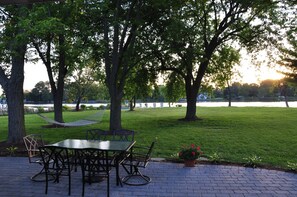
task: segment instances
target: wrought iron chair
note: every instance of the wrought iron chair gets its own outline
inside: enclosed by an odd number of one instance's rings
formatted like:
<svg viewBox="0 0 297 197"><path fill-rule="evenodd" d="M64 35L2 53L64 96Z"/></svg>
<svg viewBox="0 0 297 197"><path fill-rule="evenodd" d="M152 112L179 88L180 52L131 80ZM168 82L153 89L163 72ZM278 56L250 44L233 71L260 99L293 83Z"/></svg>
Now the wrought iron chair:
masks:
<svg viewBox="0 0 297 197"><path fill-rule="evenodd" d="M122 184L119 173L119 166L125 159L129 157L130 153L131 152L122 152L120 153L113 153L111 161L112 166L115 167L116 167L117 185L121 184L122 187ZM134 141L134 136L135 132L132 130L123 129L119 130L112 130L113 140L120 141Z"/></svg>
<svg viewBox="0 0 297 197"><path fill-rule="evenodd" d="M85 188L85 183L88 182L89 184L93 183L95 178L99 178L99 180L104 180L105 177L107 180L107 196L109 196L110 187L109 183L110 183L109 179L109 175L111 168L110 161L108 157L108 151L104 151L96 149L85 149L83 150L79 150L78 152L82 173L82 179L83 183L82 192L82 196L84 196Z"/></svg>
<svg viewBox="0 0 297 197"><path fill-rule="evenodd" d="M108 140L112 139L113 135L111 132L100 129L89 129L91 130L87 130L86 135L86 139L89 140Z"/></svg>
<svg viewBox="0 0 297 197"><path fill-rule="evenodd" d="M49 176L52 176L56 178L54 178L54 182L59 183L60 177L63 176L67 176L68 178L68 195L72 194L71 193L71 163L67 148L60 148L53 146L41 146L43 147L39 147L40 152L44 167L46 176L46 183L45 194L49 193L48 192L48 182L50 181Z"/></svg>
<svg viewBox="0 0 297 197"><path fill-rule="evenodd" d="M145 185L151 182L151 178L146 175L142 174L139 168L146 168L146 167L151 159L152 152L156 142L157 141L153 141L149 147L135 146L133 148L132 152L128 158L121 162L121 164L124 168L128 175L121 180L124 184L137 186L141 185Z"/></svg>
<svg viewBox="0 0 297 197"><path fill-rule="evenodd" d="M29 163L34 163L38 164L42 166L42 168L39 172L31 177L31 180L36 181L44 181L44 168L43 164L38 147L45 145L41 134L31 134L24 137L23 138L24 143L28 154Z"/></svg>
<svg viewBox="0 0 297 197"><path fill-rule="evenodd" d="M113 140L124 141L134 141L134 136L135 132L132 130L120 129L122 130L113 130L112 132L113 136Z"/></svg>

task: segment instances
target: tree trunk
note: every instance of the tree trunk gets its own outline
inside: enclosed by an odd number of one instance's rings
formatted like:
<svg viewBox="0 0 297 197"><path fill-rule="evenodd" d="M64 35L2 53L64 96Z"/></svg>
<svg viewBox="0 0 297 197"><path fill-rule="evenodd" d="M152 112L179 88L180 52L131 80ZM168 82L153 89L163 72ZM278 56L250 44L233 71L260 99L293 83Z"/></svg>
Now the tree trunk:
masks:
<svg viewBox="0 0 297 197"><path fill-rule="evenodd" d="M287 95L288 90L288 86L286 83L284 86L284 96L287 109L288 108L289 108L288 100Z"/></svg>
<svg viewBox="0 0 297 197"><path fill-rule="evenodd" d="M24 101L23 103L24 97L23 93L24 73L24 56L26 48L27 47L23 46L17 49L17 54L12 57L12 69L11 76L9 80L7 89L5 91L7 99L8 113L8 143L15 143L22 142L22 138L26 135L25 129L24 112Z"/></svg>
<svg viewBox="0 0 297 197"><path fill-rule="evenodd" d="M63 91L62 93L59 91L55 92L55 94L53 94L54 108L54 117L55 121L61 122L65 122L63 120L62 110L63 112Z"/></svg>
<svg viewBox="0 0 297 197"><path fill-rule="evenodd" d="M287 101L287 96L285 96L285 99L286 107L289 108L288 99Z"/></svg>
<svg viewBox="0 0 297 197"><path fill-rule="evenodd" d="M228 84L228 107L231 107L231 97L232 99L231 95L231 91L229 83Z"/></svg>
<svg viewBox="0 0 297 197"><path fill-rule="evenodd" d="M121 122L121 103L122 97L120 95L116 94L112 95L111 96L111 100L110 117L110 130L118 130L122 129Z"/></svg>
<svg viewBox="0 0 297 197"><path fill-rule="evenodd" d="M76 103L76 107L75 110L78 111L80 110L79 106L81 101L81 96L79 96Z"/></svg>
<svg viewBox="0 0 297 197"><path fill-rule="evenodd" d="M185 120L189 121L193 121L198 119L198 117L196 115L196 98L197 94L195 95L187 96L187 109L186 113Z"/></svg>
<svg viewBox="0 0 297 197"><path fill-rule="evenodd" d="M187 108L186 115L184 119L184 120L189 121L194 121L198 119L198 117L196 115L196 105L198 90L199 86L195 85L196 84L191 84L191 78L190 80L189 78L185 80L186 90Z"/></svg>
<svg viewBox="0 0 297 197"><path fill-rule="evenodd" d="M65 84L64 80L67 73L66 58L66 54L65 50L60 50L59 53L59 60L58 64L59 68L56 91L53 91L54 103L54 117L55 121L62 122L64 122L63 117L63 113L62 115L63 109L63 104L64 84ZM62 35L59 35L59 46L62 48L65 44L65 37L62 33Z"/></svg>
<svg viewBox="0 0 297 197"><path fill-rule="evenodd" d="M134 111L136 103L136 100L134 95L129 102L129 109L130 111Z"/></svg>

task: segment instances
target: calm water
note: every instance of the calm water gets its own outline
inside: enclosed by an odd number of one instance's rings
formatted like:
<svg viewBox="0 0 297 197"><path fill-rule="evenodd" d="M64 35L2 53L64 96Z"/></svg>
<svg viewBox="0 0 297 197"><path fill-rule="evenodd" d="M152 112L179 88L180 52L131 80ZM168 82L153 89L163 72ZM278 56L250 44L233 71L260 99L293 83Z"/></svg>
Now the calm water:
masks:
<svg viewBox="0 0 297 197"><path fill-rule="evenodd" d="M233 102L232 101L231 106L238 107L286 107L286 105L284 101L279 101L281 102ZM228 107L228 102L198 102L197 101L196 106L205 107ZM169 104L164 102L165 103L161 103L160 102L156 103L136 103L136 107L138 108L142 108L169 107ZM41 107L48 108L53 107L53 104L41 104L37 105L31 104L26 104L25 106L34 108L37 107ZM101 105L107 106L107 103L93 103L89 104L81 103L87 106L99 107ZM173 103L172 102L171 107L175 107L180 106L186 107L186 103ZM292 107L296 108L297 106L297 101L292 101L294 102L289 102L289 106ZM71 107L75 108L75 104L63 104Z"/></svg>

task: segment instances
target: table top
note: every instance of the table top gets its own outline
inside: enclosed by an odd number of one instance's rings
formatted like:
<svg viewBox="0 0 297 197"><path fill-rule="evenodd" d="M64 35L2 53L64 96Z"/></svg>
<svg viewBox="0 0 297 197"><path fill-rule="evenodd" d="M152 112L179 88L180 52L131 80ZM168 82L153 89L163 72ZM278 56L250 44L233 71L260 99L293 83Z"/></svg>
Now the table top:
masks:
<svg viewBox="0 0 297 197"><path fill-rule="evenodd" d="M63 148L74 149L86 149L90 148L95 149L107 151L125 151L130 149L135 143L135 141L107 141L95 140L75 139L68 139L52 144L47 145L49 146L54 146Z"/></svg>

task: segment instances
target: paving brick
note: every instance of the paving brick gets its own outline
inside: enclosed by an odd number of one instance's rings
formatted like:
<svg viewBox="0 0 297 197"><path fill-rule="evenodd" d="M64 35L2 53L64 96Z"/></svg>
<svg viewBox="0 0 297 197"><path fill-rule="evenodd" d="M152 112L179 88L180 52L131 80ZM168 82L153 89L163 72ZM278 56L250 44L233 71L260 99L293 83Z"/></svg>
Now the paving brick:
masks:
<svg viewBox="0 0 297 197"><path fill-rule="evenodd" d="M128 196L139 197L185 197L189 196L202 197L247 197L251 196L256 197L258 196L263 197L267 196L278 197L288 196L289 197L297 196L297 174L272 170L248 168L232 166L198 164L195 168L185 168L182 164L162 162L152 162L142 172L152 178L152 182L145 186L141 186L137 187L124 185L124 187L116 186L115 179L115 170L112 171L110 181L110 197L124 197ZM31 176L40 170L40 165L29 164L27 158L9 157L0 157L0 196L19 197L40 197L38 196L54 197L67 196L67 192L68 184L67 180L62 178L59 184L55 183L49 183L48 195L45 195L45 182L34 182L30 180ZM85 196L89 197L106 196L106 181L100 183L86 184ZM72 187L71 196L81 196L81 191L82 187L81 180L81 173L79 169L72 173ZM122 168L120 174L124 175Z"/></svg>

